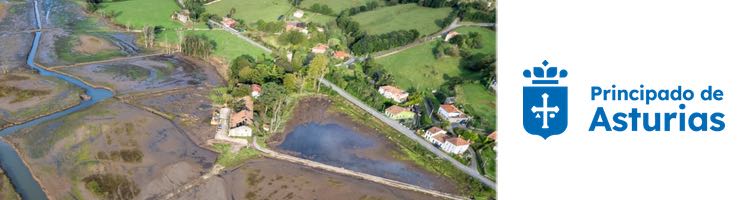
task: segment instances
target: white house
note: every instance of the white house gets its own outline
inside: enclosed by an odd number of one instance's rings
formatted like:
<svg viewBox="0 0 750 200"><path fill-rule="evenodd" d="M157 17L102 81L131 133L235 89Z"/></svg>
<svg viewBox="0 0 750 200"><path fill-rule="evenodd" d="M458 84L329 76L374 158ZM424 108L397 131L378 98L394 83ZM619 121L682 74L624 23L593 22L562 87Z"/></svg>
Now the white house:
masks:
<svg viewBox="0 0 750 200"><path fill-rule="evenodd" d="M252 135L252 130L250 127L244 125L230 129L228 135L232 137L251 137Z"/></svg>
<svg viewBox="0 0 750 200"><path fill-rule="evenodd" d="M453 137L455 138L450 138L445 141L440 147L443 151L454 154L462 154L468 149L471 142L463 139L459 137Z"/></svg>
<svg viewBox="0 0 750 200"><path fill-rule="evenodd" d="M303 17L304 15L304 11L300 10L298 10L294 12L293 15L295 18L299 18L298 19Z"/></svg>
<svg viewBox="0 0 750 200"><path fill-rule="evenodd" d="M439 111L439 116L446 120L447 120L451 123L464 123L469 120L469 116L466 115L461 111L453 105L449 104L444 104L440 106Z"/></svg>
<svg viewBox="0 0 750 200"><path fill-rule="evenodd" d="M393 86L387 85L379 87L378 92L386 98L391 99L399 103L401 103L407 100L409 94L398 88Z"/></svg>
<svg viewBox="0 0 750 200"><path fill-rule="evenodd" d="M445 142L448 137L449 139L449 136L444 133L437 133L439 134L434 134L427 138L427 139L429 142L438 146L442 146Z"/></svg>
<svg viewBox="0 0 750 200"><path fill-rule="evenodd" d="M429 138L433 136L433 135L440 134L444 134L448 133L444 130L440 128L436 127L431 127L430 129L426 130L423 136L425 138Z"/></svg>

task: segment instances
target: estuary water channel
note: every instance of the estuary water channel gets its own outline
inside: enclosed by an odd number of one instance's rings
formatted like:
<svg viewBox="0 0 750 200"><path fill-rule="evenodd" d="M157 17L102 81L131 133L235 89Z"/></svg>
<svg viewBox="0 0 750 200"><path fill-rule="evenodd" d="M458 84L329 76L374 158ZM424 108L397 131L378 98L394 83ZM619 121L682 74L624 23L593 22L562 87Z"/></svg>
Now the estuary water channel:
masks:
<svg viewBox="0 0 750 200"><path fill-rule="evenodd" d="M35 34L31 49L27 59L27 65L38 72L41 76L49 76L57 78L70 83L85 90L86 93L90 98L73 107L45 116L20 124L6 128L0 131L0 136L5 136L13 134L22 129L34 126L44 122L66 116L70 114L92 106L99 102L113 97L113 93L107 89L95 88L83 82L78 79L54 72L38 66L34 62L42 33L38 30ZM7 174L16 191L20 194L23 199L29 199L38 200L47 199L43 190L33 177L30 171L10 144L0 141L0 166ZM34 1L35 23L37 28L41 30L40 15L37 1Z"/></svg>

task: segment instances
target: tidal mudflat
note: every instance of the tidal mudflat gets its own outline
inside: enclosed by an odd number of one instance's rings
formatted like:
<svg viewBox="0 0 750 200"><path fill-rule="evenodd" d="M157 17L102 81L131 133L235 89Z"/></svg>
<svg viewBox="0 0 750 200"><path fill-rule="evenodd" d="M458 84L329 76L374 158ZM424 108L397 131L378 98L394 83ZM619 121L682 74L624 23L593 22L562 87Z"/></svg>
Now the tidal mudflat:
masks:
<svg viewBox="0 0 750 200"><path fill-rule="evenodd" d="M39 116L48 114L70 107L79 103L80 99L79 95L84 94L83 90L69 83L53 77L45 77L34 73L30 70L23 68L16 68L5 74L0 74L0 127L4 127L13 124L20 123Z"/></svg>
<svg viewBox="0 0 750 200"><path fill-rule="evenodd" d="M29 128L24 129L8 138L31 168L32 173L36 176L48 195L54 199L64 199L68 198L81 199L111 198L116 195L130 199L146 199L171 190L203 173L211 167L216 158L215 154L196 145L188 137L181 133L167 120L133 106L109 100L82 111Z"/></svg>
<svg viewBox="0 0 750 200"><path fill-rule="evenodd" d="M212 178L205 183L181 195L178 199L212 199L216 200L233 199L352 199L435 199L435 197L415 192L402 190L367 181L328 172L278 160L262 158L249 161L245 165L216 177Z"/></svg>
<svg viewBox="0 0 750 200"><path fill-rule="evenodd" d="M369 126L356 121L346 114L329 109L332 101L324 97L312 97L301 100L295 110L292 118L288 123L283 134L274 135L270 143L274 149L303 158L335 166L343 167L355 171L362 172L424 187L443 191L452 192L456 191L455 185L444 177L422 168L412 161L397 157L400 153L401 149L384 135L375 129Z"/></svg>
<svg viewBox="0 0 750 200"><path fill-rule="evenodd" d="M184 57L175 55L165 55L103 63L61 68L61 71L79 77L93 84L106 86L115 90L118 95L126 94L136 92L141 92L163 90L187 86L196 86L201 84L208 85L214 85L220 82L221 80L212 67L203 65L189 60Z"/></svg>

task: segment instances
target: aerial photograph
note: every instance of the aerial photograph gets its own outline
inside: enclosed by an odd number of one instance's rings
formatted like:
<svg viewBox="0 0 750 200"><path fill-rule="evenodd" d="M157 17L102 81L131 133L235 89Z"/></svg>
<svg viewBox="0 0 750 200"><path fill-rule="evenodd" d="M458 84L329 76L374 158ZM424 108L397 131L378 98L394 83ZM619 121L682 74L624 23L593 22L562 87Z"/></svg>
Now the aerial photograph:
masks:
<svg viewBox="0 0 750 200"><path fill-rule="evenodd" d="M389 199L496 199L496 136L496 0L0 0L0 200L177 199L191 200L318 199L384 200Z"/></svg>

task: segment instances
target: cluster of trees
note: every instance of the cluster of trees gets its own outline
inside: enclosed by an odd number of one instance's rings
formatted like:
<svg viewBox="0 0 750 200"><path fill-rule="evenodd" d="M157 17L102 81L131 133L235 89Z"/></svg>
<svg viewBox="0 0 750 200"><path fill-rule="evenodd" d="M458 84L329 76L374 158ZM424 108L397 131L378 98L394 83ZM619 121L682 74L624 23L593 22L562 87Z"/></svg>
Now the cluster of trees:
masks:
<svg viewBox="0 0 750 200"><path fill-rule="evenodd" d="M385 50L395 47L402 46L412 42L417 39L421 34L415 29L409 30L399 30L377 35L368 35L367 33L360 30L360 26L358 22L354 21L349 17L345 15L341 15L336 20L338 27L342 29L345 34L349 36L351 42L349 47L354 54L360 55Z"/></svg>
<svg viewBox="0 0 750 200"><path fill-rule="evenodd" d="M86 7L85 7L87 11L91 12L95 12L96 11L102 6L99 5L105 1L103 0L86 0Z"/></svg>
<svg viewBox="0 0 750 200"><path fill-rule="evenodd" d="M476 32L471 32L467 35L457 35L450 39L449 42L456 45L461 48L467 48L479 49L483 47L483 44L481 43L482 39L482 35Z"/></svg>
<svg viewBox="0 0 750 200"><path fill-rule="evenodd" d="M466 21L487 22L495 22L496 18L495 10L491 8L489 10L485 3L477 2L468 3L462 4L458 7L459 15L462 19Z"/></svg>
<svg viewBox="0 0 750 200"><path fill-rule="evenodd" d="M185 7L190 13L190 17L194 20L198 20L201 16L206 11L203 5L205 1L206 0L186 0L184 3Z"/></svg>
<svg viewBox="0 0 750 200"><path fill-rule="evenodd" d="M371 106L375 108L384 108L393 104L377 92L378 86L393 84L394 79L382 66L376 63L371 59L367 59L362 65L362 71L350 71L349 69L341 68L336 68L328 75L327 79L350 93Z"/></svg>
<svg viewBox="0 0 750 200"><path fill-rule="evenodd" d="M318 55L314 57L307 67L296 71L285 71L284 68L278 65L278 60L284 60L264 56L257 59L251 56L246 55L242 55L233 60L228 70L229 78L227 87L223 87L215 88L209 96L215 103L226 103L235 108L239 103L234 101L237 97L241 97L249 95L249 84L260 84L262 88L263 93L255 103L255 110L260 115L259 122L270 125L271 132L277 131L281 124L281 118L287 110L283 109L291 103L288 96L296 92L300 92L305 88L319 89L319 84L317 79L322 77L328 73L329 60L327 56L323 55ZM308 83L308 87L304 86Z"/></svg>
<svg viewBox="0 0 750 200"><path fill-rule="evenodd" d="M460 56L467 57L465 56L470 56L469 49L477 49L482 48L482 37L479 33L475 32L471 32L467 35L457 35L450 39L448 43L443 42L439 42L433 50L435 57L439 59L445 56L451 56L455 57Z"/></svg>
<svg viewBox="0 0 750 200"><path fill-rule="evenodd" d="M315 3L309 8L311 11L326 15L333 15L334 13L334 11L327 5L320 5L319 3Z"/></svg>
<svg viewBox="0 0 750 200"><path fill-rule="evenodd" d="M298 31L289 31L281 34L278 39L279 43L283 45L297 45L301 44L305 41L307 36L303 33Z"/></svg>
<svg viewBox="0 0 750 200"><path fill-rule="evenodd" d="M456 4L454 3L459 1L445 0L387 0L386 3L387 5L406 4L411 3L415 3L421 6L426 7L436 8L443 7L452 6Z"/></svg>
<svg viewBox="0 0 750 200"><path fill-rule="evenodd" d="M408 31L404 30L399 30L377 35L366 35L360 38L352 44L350 48L352 52L359 55L390 49L396 47L402 46L410 43L417 39L420 35L418 31L414 29Z"/></svg>
<svg viewBox="0 0 750 200"><path fill-rule="evenodd" d="M264 58L257 60L253 57L248 55L243 55L234 59L229 68L229 76L232 81L229 83L238 83L249 84L256 83L260 84L268 82L278 82L285 71L274 63L273 59Z"/></svg>
<svg viewBox="0 0 750 200"><path fill-rule="evenodd" d="M433 49L433 53L435 57L439 59L445 56L451 56L453 57L460 56L460 49L457 45L453 45L449 43L439 42Z"/></svg>
<svg viewBox="0 0 750 200"><path fill-rule="evenodd" d="M278 21L266 22L263 20L258 20L256 23L257 29L260 31L268 33L275 33L279 32L283 30L285 26L285 22L281 21Z"/></svg>
<svg viewBox="0 0 750 200"><path fill-rule="evenodd" d="M185 36L181 44L181 52L187 55L205 59L213 52L216 46L215 42L210 40L204 35L192 34Z"/></svg>
<svg viewBox="0 0 750 200"><path fill-rule="evenodd" d="M378 2L374 1L370 1L364 5L356 7L349 8L349 9L342 12L341 14L350 15L354 15L359 13L373 10L381 6L380 5Z"/></svg>
<svg viewBox="0 0 750 200"><path fill-rule="evenodd" d="M150 26L146 25L143 27L142 34L143 34L145 47L149 48L154 46L156 36L161 33L164 29L164 27L160 26Z"/></svg>

